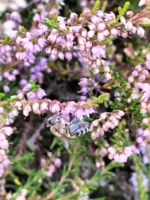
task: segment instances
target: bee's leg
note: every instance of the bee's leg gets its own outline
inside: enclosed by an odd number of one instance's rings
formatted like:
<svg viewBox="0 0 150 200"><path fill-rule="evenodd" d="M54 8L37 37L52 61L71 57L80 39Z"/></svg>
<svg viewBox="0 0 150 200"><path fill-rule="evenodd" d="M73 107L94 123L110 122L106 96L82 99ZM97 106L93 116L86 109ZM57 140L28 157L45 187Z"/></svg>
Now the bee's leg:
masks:
<svg viewBox="0 0 150 200"><path fill-rule="evenodd" d="M38 135L34 134L29 140L28 138L27 144L28 148L32 151L36 151L34 150L38 149L38 145L35 144L37 139L39 135L38 133Z"/></svg>
<svg viewBox="0 0 150 200"><path fill-rule="evenodd" d="M62 141L66 150L70 153L72 152L69 150L69 144L70 146L71 142L65 138L62 138Z"/></svg>
<svg viewBox="0 0 150 200"><path fill-rule="evenodd" d="M64 146L68 151L69 147L69 143L66 139L62 139L62 140L64 144Z"/></svg>

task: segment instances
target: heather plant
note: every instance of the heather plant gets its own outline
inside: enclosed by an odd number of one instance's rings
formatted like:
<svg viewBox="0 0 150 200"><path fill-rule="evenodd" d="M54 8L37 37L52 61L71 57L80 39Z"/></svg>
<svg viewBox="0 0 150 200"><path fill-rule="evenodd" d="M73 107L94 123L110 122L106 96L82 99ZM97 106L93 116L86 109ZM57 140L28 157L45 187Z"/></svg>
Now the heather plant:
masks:
<svg viewBox="0 0 150 200"><path fill-rule="evenodd" d="M85 0L76 1L52 0L33 0L25 1L0 1L0 26L1 30L0 37L0 170L0 200L48 200L52 199L65 200L86 200L123 199L148 200L150 196L150 86L150 47L149 43L150 11L150 0L135 1Z"/></svg>

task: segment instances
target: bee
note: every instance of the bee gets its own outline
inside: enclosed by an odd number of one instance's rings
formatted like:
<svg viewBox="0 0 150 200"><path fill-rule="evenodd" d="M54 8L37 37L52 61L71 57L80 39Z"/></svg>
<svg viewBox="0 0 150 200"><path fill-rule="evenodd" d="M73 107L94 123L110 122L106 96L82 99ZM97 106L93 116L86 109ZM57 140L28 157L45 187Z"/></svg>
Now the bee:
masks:
<svg viewBox="0 0 150 200"><path fill-rule="evenodd" d="M90 128L90 126L88 122L85 122L75 117L74 119L69 122L66 121L62 115L56 114L47 119L46 126L51 128L50 129L51 133L60 138L63 140L65 148L68 149L70 142L71 144L71 139L72 139L79 136L83 135L88 132L89 132Z"/></svg>

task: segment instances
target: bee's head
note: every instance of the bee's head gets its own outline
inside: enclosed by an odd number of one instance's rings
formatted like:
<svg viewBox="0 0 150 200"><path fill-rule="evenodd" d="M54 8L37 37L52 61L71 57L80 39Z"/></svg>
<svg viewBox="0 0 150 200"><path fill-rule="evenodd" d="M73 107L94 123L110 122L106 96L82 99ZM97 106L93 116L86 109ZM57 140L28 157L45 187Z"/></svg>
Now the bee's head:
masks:
<svg viewBox="0 0 150 200"><path fill-rule="evenodd" d="M46 127L49 127L59 122L60 122L61 118L62 118L61 115L57 114L56 114L52 116L47 119L46 123Z"/></svg>

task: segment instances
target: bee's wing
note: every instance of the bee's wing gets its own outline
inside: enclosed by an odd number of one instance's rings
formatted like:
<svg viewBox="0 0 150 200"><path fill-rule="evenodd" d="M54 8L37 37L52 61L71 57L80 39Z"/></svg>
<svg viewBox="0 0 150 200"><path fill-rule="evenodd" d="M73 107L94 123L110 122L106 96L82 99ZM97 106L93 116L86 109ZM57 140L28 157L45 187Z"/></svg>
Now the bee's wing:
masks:
<svg viewBox="0 0 150 200"><path fill-rule="evenodd" d="M66 136L63 136L62 140L64 144L64 146L68 151L69 147L69 144L72 144L71 140Z"/></svg>

